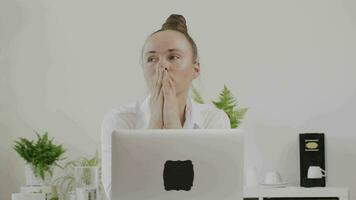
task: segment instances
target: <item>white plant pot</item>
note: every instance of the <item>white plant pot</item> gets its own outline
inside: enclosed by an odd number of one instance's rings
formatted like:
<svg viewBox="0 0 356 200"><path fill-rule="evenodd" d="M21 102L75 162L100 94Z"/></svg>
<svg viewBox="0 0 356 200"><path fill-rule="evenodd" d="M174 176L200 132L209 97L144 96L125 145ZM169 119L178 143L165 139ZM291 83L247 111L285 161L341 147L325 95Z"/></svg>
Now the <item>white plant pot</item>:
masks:
<svg viewBox="0 0 356 200"><path fill-rule="evenodd" d="M27 194L31 194L35 193L40 194L45 194L45 200L49 200L53 198L51 197L54 197L55 190L54 186L22 186L20 190L21 193Z"/></svg>
<svg viewBox="0 0 356 200"><path fill-rule="evenodd" d="M41 177L36 177L33 170L32 165L31 165L27 163L25 165L25 169L26 185L29 186L41 186L48 185L50 182L51 177L47 174L45 176L45 180L42 180Z"/></svg>

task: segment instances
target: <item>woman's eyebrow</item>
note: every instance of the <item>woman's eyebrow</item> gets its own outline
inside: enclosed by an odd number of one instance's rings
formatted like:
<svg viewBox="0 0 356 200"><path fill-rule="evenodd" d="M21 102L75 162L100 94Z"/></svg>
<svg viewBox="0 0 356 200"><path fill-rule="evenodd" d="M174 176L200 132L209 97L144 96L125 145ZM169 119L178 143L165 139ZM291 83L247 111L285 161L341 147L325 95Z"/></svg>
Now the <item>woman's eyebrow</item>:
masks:
<svg viewBox="0 0 356 200"><path fill-rule="evenodd" d="M146 55L151 53L154 54L152 53L157 53L157 51L152 51L154 50L147 52L146 51Z"/></svg>
<svg viewBox="0 0 356 200"><path fill-rule="evenodd" d="M177 51L181 52L181 50L179 49L169 49L166 51L171 52ZM152 50L145 53L147 54L145 55L149 54L153 54L158 52L154 50Z"/></svg>
<svg viewBox="0 0 356 200"><path fill-rule="evenodd" d="M179 49L168 49L169 52L178 51L182 51Z"/></svg>

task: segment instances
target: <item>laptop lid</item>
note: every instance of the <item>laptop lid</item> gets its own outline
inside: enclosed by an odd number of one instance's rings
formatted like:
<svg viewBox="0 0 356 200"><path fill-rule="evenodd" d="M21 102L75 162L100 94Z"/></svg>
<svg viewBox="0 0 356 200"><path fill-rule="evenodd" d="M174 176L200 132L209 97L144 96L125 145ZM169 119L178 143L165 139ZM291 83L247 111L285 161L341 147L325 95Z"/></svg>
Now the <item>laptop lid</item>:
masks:
<svg viewBox="0 0 356 200"><path fill-rule="evenodd" d="M155 129L151 130L118 130L113 133L112 144L112 200L186 200L190 199L199 200L219 199L230 200L242 199L243 189L243 136L241 130L235 129L182 129L178 130L168 129Z"/></svg>

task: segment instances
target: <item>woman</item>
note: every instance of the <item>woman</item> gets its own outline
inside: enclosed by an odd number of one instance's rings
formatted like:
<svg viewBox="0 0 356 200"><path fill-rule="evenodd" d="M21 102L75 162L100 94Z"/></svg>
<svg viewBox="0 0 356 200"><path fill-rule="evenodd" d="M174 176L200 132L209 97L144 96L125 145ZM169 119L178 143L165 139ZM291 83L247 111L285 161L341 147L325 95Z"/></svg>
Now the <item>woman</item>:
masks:
<svg viewBox="0 0 356 200"><path fill-rule="evenodd" d="M146 81L149 87L149 93L144 100L110 111L105 117L102 124L102 178L105 192L111 200L111 135L114 130L121 129L191 129L195 128L208 129L221 129L230 128L230 122L228 117L224 111L218 109L211 105L194 103L189 96L189 91L192 81L200 75L200 65L198 59L198 51L195 43L188 33L185 19L182 15L171 14L159 30L151 34L146 40L142 50L142 65Z"/></svg>

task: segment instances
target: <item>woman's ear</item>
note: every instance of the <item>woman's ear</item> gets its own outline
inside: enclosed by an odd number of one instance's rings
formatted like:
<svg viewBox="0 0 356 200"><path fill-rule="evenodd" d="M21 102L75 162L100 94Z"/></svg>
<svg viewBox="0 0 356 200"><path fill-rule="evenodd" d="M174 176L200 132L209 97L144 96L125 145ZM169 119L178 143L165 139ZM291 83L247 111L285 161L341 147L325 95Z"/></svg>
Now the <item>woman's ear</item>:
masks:
<svg viewBox="0 0 356 200"><path fill-rule="evenodd" d="M200 72L200 64L201 63L198 62L194 63L193 70L193 80L197 78L198 76L199 78Z"/></svg>

